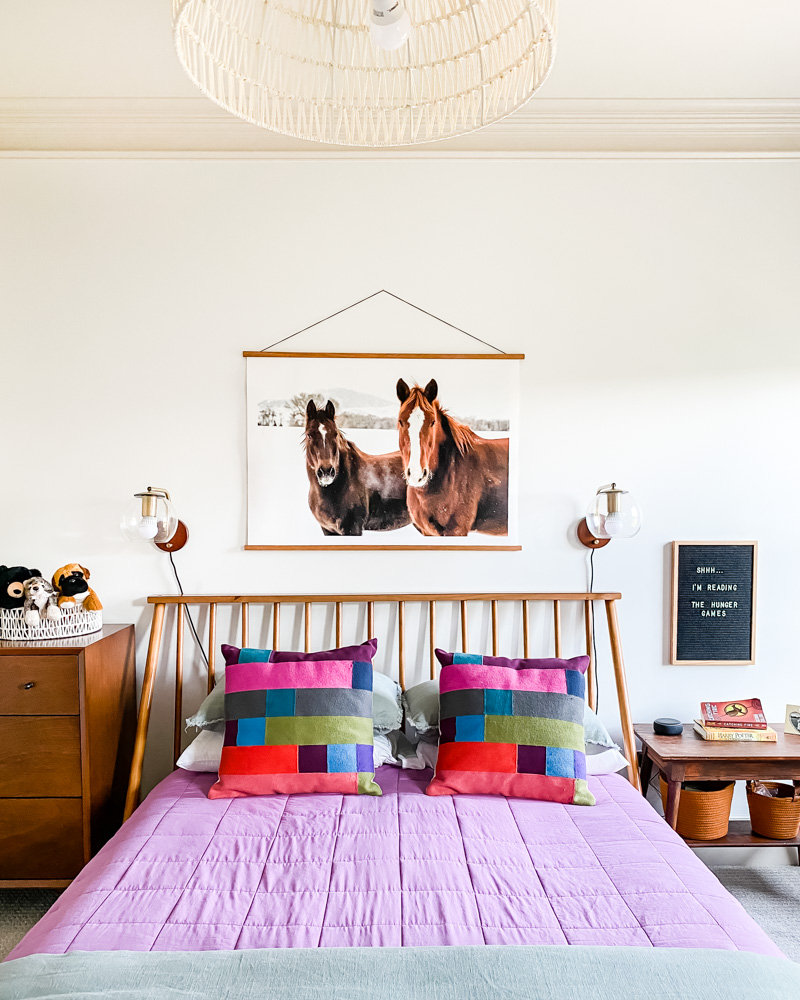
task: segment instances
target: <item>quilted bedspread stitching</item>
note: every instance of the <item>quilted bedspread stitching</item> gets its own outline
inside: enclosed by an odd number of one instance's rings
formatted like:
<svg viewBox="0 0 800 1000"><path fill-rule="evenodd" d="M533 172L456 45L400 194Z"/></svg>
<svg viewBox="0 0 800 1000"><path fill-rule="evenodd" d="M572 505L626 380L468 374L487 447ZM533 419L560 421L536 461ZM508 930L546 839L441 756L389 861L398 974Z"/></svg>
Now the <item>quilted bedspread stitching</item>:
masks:
<svg viewBox="0 0 800 1000"><path fill-rule="evenodd" d="M378 774L384 797L306 795L218 800L206 798L213 776L176 772L163 781L9 957L77 949L194 950L265 947L458 944L630 944L647 947L712 947L781 953L641 796L619 775L591 780L598 805L585 807L477 796L425 797L426 773L383 768Z"/></svg>
<svg viewBox="0 0 800 1000"><path fill-rule="evenodd" d="M583 834L575 820L575 816L570 811L565 809L564 811L567 817L581 835L588 851L591 851L593 855L599 863L599 859L591 844ZM643 927L628 903L620 892L620 896L623 902L627 906L632 918L638 923L652 945L653 943L651 936L647 933L647 928ZM614 886L618 889L612 875L606 871L606 873ZM617 810L622 811L615 801L614 805Z"/></svg>
<svg viewBox="0 0 800 1000"><path fill-rule="evenodd" d="M85 922L87 922L94 916L113 891L117 889L119 883L127 872L127 868L120 876L115 885L109 889L103 899L99 901ZM168 806L167 812L171 811L177 804L189 791L191 786L188 786L181 791L179 796ZM141 854L149 840L149 837L141 846L133 860L135 860ZM68 951L74 943L74 936L69 946L63 950ZM79 929L75 935L76 937L83 925L84 924L78 924ZM83 873L78 877L83 877ZM54 906L50 912L55 908Z"/></svg>
<svg viewBox="0 0 800 1000"><path fill-rule="evenodd" d="M255 890L253 891L248 909L241 923L239 935L237 937L234 949L238 948L239 942L251 912L260 886L263 880L267 865L269 862L269 856L275 844L283 817L285 815L289 800L288 796L285 795L280 819L276 826L269 848L266 854Z"/></svg>
<svg viewBox="0 0 800 1000"><path fill-rule="evenodd" d="M467 855L462 826L459 818L458 801L458 797L452 796L449 800L452 806L453 814L461 835L463 855L473 892L476 897L476 905L480 917L480 907L477 900L478 893L476 889L475 883L469 859ZM481 932L483 939L483 943L487 944L485 935L483 921L481 921Z"/></svg>
<svg viewBox="0 0 800 1000"><path fill-rule="evenodd" d="M325 925L325 920L330 902L331 892L330 892L333 881L334 868L336 856L336 850L338 842L345 796L341 795L340 800L333 846L331 853L330 867L328 884L326 892L326 900L321 922L320 927L320 935L317 943L320 944Z"/></svg>
<svg viewBox="0 0 800 1000"><path fill-rule="evenodd" d="M506 801L508 810L518 832L519 838L523 845L530 860L533 872L541 885L541 881L530 847L525 840L521 830L515 813L511 801L507 799ZM546 897L554 917L558 923L564 937L568 942L568 937L559 915L556 911L551 900ZM544 886L542 888L544 892Z"/></svg>

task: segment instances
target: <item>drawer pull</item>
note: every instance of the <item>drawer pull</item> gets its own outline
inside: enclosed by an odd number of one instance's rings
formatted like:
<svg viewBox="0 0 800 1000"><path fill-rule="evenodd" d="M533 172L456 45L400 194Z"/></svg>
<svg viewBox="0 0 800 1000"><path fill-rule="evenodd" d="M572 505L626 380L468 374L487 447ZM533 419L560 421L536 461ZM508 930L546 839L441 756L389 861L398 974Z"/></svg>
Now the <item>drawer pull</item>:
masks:
<svg viewBox="0 0 800 1000"><path fill-rule="evenodd" d="M35 682L31 681L24 684L24 688L25 690L29 690L35 687Z"/></svg>

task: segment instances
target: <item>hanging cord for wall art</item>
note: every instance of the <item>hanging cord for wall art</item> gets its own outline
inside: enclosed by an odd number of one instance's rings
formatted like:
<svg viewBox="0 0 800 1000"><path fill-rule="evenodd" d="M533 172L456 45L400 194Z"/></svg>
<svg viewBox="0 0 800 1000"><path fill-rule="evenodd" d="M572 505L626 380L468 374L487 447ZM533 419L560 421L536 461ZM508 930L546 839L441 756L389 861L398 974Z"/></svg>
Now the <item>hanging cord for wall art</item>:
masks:
<svg viewBox="0 0 800 1000"><path fill-rule="evenodd" d="M209 665L206 653L197 633L188 605L183 604L181 607L185 613L191 630L207 669ZM184 592L173 557L173 552L168 552L169 558L181 596L183 596Z"/></svg>
<svg viewBox="0 0 800 1000"><path fill-rule="evenodd" d="M385 294L435 320L501 354L508 353L501 349L459 327L385 289L381 289L355 302L336 311L300 330L262 349L260 353L265 353L293 338L308 331L317 326L381 294Z"/></svg>
<svg viewBox="0 0 800 1000"><path fill-rule="evenodd" d="M596 644L595 625L595 617L593 613L591 616L592 636L592 644L594 665L595 685L595 703L594 710L597 715L599 707L599 675ZM592 594L594 585L594 561L595 549L590 549L590 575L589 592Z"/></svg>

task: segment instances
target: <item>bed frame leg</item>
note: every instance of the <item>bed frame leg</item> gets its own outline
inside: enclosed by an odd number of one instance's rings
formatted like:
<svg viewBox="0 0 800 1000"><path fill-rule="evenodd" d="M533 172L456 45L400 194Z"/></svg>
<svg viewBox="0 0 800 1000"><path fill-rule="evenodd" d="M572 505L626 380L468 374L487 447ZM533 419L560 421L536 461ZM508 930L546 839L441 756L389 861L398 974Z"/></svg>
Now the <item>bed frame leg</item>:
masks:
<svg viewBox="0 0 800 1000"><path fill-rule="evenodd" d="M123 822L129 818L138 804L141 782L142 768L155 679L164 621L165 604L156 604L154 610L138 717L131 771L123 817ZM178 605L179 611L183 611L182 605Z"/></svg>
<svg viewBox="0 0 800 1000"><path fill-rule="evenodd" d="M646 746L642 752L642 757L640 773L640 781L642 788L642 793L645 798L647 795L652 773L652 768L653 762L648 753Z"/></svg>
<svg viewBox="0 0 800 1000"><path fill-rule="evenodd" d="M676 829L681 791L681 780L669 778L668 783L667 796L665 812L665 819L668 825L674 830Z"/></svg>
<svg viewBox="0 0 800 1000"><path fill-rule="evenodd" d="M615 600L605 600L612 657L613 662L625 754L628 761L629 779L637 790L642 791L638 769L635 739L630 711L617 612Z"/></svg>

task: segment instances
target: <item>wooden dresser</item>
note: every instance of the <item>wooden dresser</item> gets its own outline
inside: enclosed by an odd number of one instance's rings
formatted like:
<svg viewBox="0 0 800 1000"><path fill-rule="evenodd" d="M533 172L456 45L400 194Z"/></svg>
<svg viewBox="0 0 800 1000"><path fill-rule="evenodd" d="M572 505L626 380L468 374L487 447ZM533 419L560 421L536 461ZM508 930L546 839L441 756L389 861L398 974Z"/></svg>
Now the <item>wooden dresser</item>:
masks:
<svg viewBox="0 0 800 1000"><path fill-rule="evenodd" d="M132 625L107 625L98 633L77 638L19 643L0 641L0 887L65 887L121 824L136 721L134 629Z"/></svg>

